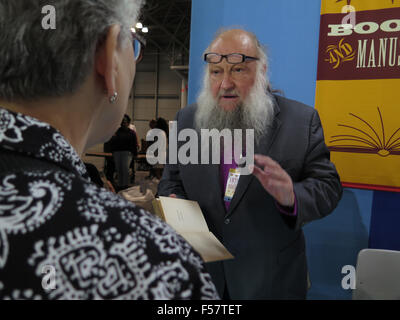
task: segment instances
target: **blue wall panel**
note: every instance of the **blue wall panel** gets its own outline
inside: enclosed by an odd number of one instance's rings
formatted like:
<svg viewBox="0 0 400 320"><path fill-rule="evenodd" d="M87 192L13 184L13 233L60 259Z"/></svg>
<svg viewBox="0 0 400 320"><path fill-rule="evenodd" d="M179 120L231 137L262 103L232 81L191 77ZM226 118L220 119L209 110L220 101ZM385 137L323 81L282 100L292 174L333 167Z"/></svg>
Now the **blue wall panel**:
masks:
<svg viewBox="0 0 400 320"><path fill-rule="evenodd" d="M371 220L370 239L370 247L373 248L393 250L400 250L400 194L388 192L376 191L373 200L373 208Z"/></svg>

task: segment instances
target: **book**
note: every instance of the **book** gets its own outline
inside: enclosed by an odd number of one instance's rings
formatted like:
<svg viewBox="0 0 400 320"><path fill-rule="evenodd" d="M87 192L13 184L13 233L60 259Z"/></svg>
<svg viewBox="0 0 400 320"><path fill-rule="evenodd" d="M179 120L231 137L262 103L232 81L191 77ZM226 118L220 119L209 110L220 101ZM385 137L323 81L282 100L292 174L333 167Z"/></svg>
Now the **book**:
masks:
<svg viewBox="0 0 400 320"><path fill-rule="evenodd" d="M210 262L233 259L234 257L223 245L212 232L209 231L206 221L199 205L196 201L187 200L168 197L160 197L153 200L153 205L155 213L157 216L167 223L179 234L198 252L205 262Z"/></svg>

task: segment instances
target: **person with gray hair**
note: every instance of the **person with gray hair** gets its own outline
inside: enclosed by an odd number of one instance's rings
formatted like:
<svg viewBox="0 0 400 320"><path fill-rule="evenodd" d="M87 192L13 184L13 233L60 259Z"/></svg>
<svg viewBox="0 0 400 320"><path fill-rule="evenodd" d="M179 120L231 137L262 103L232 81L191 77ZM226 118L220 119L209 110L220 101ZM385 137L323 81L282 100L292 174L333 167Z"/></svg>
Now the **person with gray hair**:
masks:
<svg viewBox="0 0 400 320"><path fill-rule="evenodd" d="M12 0L0 0L0 298L5 299L217 299L218 295L201 258L184 239L158 218L118 196L92 183L80 157L87 148L108 140L117 129L127 108L129 94L134 80L136 65L141 56L141 43L129 29L136 23L142 4L142 0Z"/></svg>
<svg viewBox="0 0 400 320"><path fill-rule="evenodd" d="M204 53L203 58L206 63L203 86L196 103L179 111L176 117L178 134L192 127L199 132L216 129L220 132L238 130L254 130L254 166L250 165L251 174L242 174L237 159L232 157L232 149L240 148L233 153L247 156L248 139L242 150L239 144L230 145L221 140L220 163L207 164L166 164L158 190L158 195L190 199L198 202L204 214L209 228L232 254L235 259L206 264L221 297L225 299L305 299L307 291L307 266L304 237L302 227L305 223L321 218L331 213L337 205L342 195L342 188L335 167L330 161L329 151L325 144L321 123L316 110L299 102L274 94L271 90L266 72L268 67L266 53L254 34L241 29L229 29L219 33ZM178 140L178 149L186 142Z"/></svg>

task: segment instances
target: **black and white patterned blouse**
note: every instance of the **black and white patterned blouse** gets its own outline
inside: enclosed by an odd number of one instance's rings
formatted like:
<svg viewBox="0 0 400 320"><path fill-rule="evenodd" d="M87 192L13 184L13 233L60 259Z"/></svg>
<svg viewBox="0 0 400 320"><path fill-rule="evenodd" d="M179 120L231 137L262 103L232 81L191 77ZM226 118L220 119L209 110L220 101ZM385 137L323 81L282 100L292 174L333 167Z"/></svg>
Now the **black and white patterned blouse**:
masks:
<svg viewBox="0 0 400 320"><path fill-rule="evenodd" d="M0 299L218 299L215 287L199 255L167 225L157 218L117 195L98 187L90 182L84 165L76 152L60 133L49 125L30 117L0 108Z"/></svg>

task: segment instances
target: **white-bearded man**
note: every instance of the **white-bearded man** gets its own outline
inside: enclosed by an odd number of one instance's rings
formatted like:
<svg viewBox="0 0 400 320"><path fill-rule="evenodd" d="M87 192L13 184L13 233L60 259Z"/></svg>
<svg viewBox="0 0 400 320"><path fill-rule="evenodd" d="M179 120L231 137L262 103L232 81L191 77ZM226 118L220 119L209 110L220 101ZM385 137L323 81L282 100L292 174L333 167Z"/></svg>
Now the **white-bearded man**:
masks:
<svg viewBox="0 0 400 320"><path fill-rule="evenodd" d="M198 130L205 129L254 129L254 172L249 175L241 175L233 191L227 181L238 166L237 161L226 161L226 149L221 151L221 164L167 164L159 185L158 195L194 200L199 203L210 229L234 256L232 260L208 263L207 267L221 296L227 299L305 299L307 290L307 266L304 237L302 227L305 223L321 218L331 213L337 205L342 195L342 186L334 165L330 161L330 153L324 142L322 126L316 110L301 103L272 94L266 74L268 65L265 52L254 34L240 29L230 29L219 34L205 51L204 58L207 64L202 90L196 103L181 110L177 115L178 131L189 128Z"/></svg>

